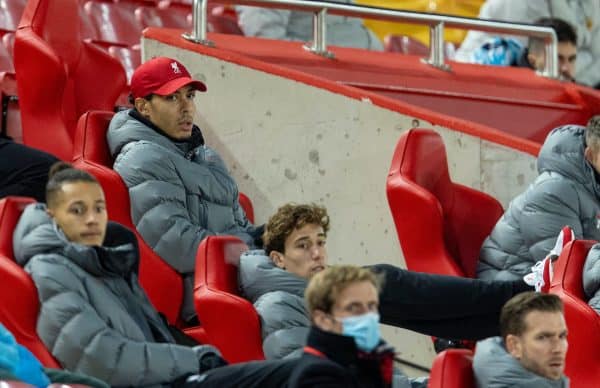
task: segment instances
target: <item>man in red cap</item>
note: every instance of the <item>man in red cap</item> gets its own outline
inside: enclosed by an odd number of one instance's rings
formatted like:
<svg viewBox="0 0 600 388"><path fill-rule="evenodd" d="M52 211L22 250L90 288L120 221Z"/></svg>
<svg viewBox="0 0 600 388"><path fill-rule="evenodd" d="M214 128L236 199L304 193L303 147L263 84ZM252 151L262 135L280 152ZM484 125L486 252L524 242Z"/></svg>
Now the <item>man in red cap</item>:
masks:
<svg viewBox="0 0 600 388"><path fill-rule="evenodd" d="M198 245L206 236L218 234L236 235L252 247L261 244L262 227L255 227L248 220L238 201L238 188L219 155L205 144L201 131L193 122L196 111L195 98L197 92L204 92L208 89L203 82L193 79L186 68L177 60L159 56L146 62L136 69L131 80L131 101L135 108L117 113L111 121L107 136L111 154L115 159L114 168L124 180L129 190L132 218L138 231L151 248L184 277L185 297L181 313L182 320L192 323L196 320L192 299L195 258Z"/></svg>

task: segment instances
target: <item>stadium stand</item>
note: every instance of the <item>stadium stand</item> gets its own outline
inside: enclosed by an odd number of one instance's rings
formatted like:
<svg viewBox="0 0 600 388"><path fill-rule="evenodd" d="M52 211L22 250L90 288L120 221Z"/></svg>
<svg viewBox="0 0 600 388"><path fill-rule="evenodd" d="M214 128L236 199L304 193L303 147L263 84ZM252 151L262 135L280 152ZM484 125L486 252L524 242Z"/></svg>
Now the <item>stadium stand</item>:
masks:
<svg viewBox="0 0 600 388"><path fill-rule="evenodd" d="M396 147L387 180L387 195L390 208L408 269L416 271L461 276L474 277L481 245L503 213L503 209L500 203L492 197L484 193L451 181L449 173L444 143L440 135L432 130L413 128L403 133Z"/></svg>
<svg viewBox="0 0 600 388"><path fill-rule="evenodd" d="M247 246L238 238L230 236L208 236L199 246L197 255L194 296L196 309L210 342L219 348L226 359L232 362L238 362L264 359L259 316L251 303L240 295L238 284L238 265L241 252L247 250Z"/></svg>

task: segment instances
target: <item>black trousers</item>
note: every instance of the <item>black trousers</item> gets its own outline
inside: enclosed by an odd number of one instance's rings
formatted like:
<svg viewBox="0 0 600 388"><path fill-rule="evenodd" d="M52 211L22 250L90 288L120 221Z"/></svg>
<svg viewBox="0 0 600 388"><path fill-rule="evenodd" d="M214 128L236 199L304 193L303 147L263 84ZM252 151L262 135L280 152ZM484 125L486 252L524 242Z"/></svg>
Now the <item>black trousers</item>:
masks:
<svg viewBox="0 0 600 388"><path fill-rule="evenodd" d="M406 270L388 264L380 264L369 267L372 271L382 274L384 282L380 298L380 313L382 323L404 328L424 334L444 338L478 340L499 334L499 314L504 303L517 293L534 290L521 280L515 281L491 281L415 272Z"/></svg>
<svg viewBox="0 0 600 388"><path fill-rule="evenodd" d="M45 188L48 178L48 172L52 164L59 160L51 155L44 152L6 139L0 138L0 198L12 195L17 196L26 196L35 198L39 202L45 202Z"/></svg>

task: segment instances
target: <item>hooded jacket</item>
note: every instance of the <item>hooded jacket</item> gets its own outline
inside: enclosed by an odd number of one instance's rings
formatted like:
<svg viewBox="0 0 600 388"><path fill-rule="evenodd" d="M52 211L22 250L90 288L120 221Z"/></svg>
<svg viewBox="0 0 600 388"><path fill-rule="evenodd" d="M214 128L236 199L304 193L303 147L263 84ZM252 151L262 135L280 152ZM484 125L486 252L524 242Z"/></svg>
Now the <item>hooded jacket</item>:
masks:
<svg viewBox="0 0 600 388"><path fill-rule="evenodd" d="M43 204L32 204L26 208L15 230L13 239L15 258L30 273L37 288L41 304L37 325L38 335L56 359L67 369L96 377L114 386L160 386L186 374L197 373L199 369L198 357L192 348L176 345L168 329L151 304L139 284L137 275L139 258L136 239L132 232L118 224L109 223L103 247L86 246L68 241L62 232L47 215Z"/></svg>
<svg viewBox="0 0 600 388"><path fill-rule="evenodd" d="M507 209L483 244L480 254L480 261L477 271L478 278L493 280L510 280L517 279L530 272L533 265L547 255L553 247L558 234L564 226L570 226L576 238L600 240L600 187L595 169L584 157L585 141L585 127L568 125L552 130L541 148L537 163L539 175L526 191L512 200Z"/></svg>
<svg viewBox="0 0 600 388"><path fill-rule="evenodd" d="M311 324L304 300L304 292L307 286L306 280L292 273L276 267L263 250L255 250L244 253L240 258L239 283L243 295L253 303L260 317L261 321L264 354L267 359L276 359L301 356Z"/></svg>
<svg viewBox="0 0 600 388"><path fill-rule="evenodd" d="M473 368L477 386L483 388L504 388L508 387L521 388L569 388L569 380L564 375L558 380L552 380L536 374L524 368L515 357L509 354L505 348L502 338L498 337L492 337L477 343L473 363Z"/></svg>
<svg viewBox="0 0 600 388"><path fill-rule="evenodd" d="M281 39L307 42L312 40L313 26L313 14L309 12L287 10L272 8L263 8L248 6L236 6L240 27L246 36L254 36L273 39ZM369 49L379 51L383 50L383 45L376 35L366 27L361 19L338 16L328 15L326 19L327 25L327 44L337 46ZM331 0L331 2L349 4L353 4L354 0Z"/></svg>
<svg viewBox="0 0 600 388"><path fill-rule="evenodd" d="M587 255L583 270L583 286L585 294L589 300L588 299L588 304L600 315L600 244L594 244Z"/></svg>
<svg viewBox="0 0 600 388"><path fill-rule="evenodd" d="M213 150L205 145L199 128L194 127L192 138L188 141L175 141L133 110L118 112L111 121L107 136L110 152L115 161L114 168L123 179L129 190L132 220L146 243L164 260L184 277L185 296L181 315L184 320L188 320L195 315L192 296L196 251L201 241L209 235L222 234L237 236L250 246L254 246L254 241L259 232L248 220L238 201L239 192L235 182L228 172L220 156Z"/></svg>

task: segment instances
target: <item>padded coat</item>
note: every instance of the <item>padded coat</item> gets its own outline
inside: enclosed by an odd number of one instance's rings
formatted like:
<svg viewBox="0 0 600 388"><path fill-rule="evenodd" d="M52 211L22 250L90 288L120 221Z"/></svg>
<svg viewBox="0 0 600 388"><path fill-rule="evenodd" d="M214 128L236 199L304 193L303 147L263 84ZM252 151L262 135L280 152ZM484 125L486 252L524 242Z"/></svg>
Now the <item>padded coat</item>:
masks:
<svg viewBox="0 0 600 388"><path fill-rule="evenodd" d="M243 295L253 303L260 317L261 321L264 354L267 359L277 359L301 356L311 324L304 300L304 292L307 284L306 280L275 266L263 250L253 250L245 253L240 258L239 283Z"/></svg>
<svg viewBox="0 0 600 388"><path fill-rule="evenodd" d="M478 18L499 20L518 23L533 23L541 18L548 17L560 18L571 25L577 34L577 57L575 75L577 82L590 86L594 86L600 83L600 74L597 70L600 65L600 0L530 0L526 1L516 0L487 0L481 7ZM494 35L483 31L470 30L457 51L455 59L462 62L472 62L474 52ZM526 47L527 38L523 36L513 36Z"/></svg>
<svg viewBox="0 0 600 388"><path fill-rule="evenodd" d="M134 234L119 224L109 223L104 247L91 247L69 242L46 214L44 205L34 204L26 208L15 230L13 241L16 259L30 273L37 288L41 304L37 325L37 332L44 343L58 361L67 369L96 377L114 386L160 386L188 373L197 373L199 368L198 357L193 349L175 344L170 333L138 283L137 272L139 258Z"/></svg>
<svg viewBox="0 0 600 388"><path fill-rule="evenodd" d="M236 6L240 27L246 36L254 36L273 39L295 40L307 42L312 40L313 25L313 14L308 12L263 8L248 6ZM332 16L327 16L327 45L368 49L380 51L384 49L378 37L364 25L361 19L330 15ZM331 2L353 4L354 0L330 0Z"/></svg>
<svg viewBox="0 0 600 388"><path fill-rule="evenodd" d="M600 244L594 244L587 255L583 270L583 286L585 294L589 299L588 304L600 315Z"/></svg>
<svg viewBox="0 0 600 388"><path fill-rule="evenodd" d="M516 388L569 388L569 380L563 375L560 379L556 380L547 379L528 370L523 367L518 360L508 353L504 346L503 341L500 337L491 337L477 343L473 363L473 370L478 387L495 388L515 387Z"/></svg>
<svg viewBox="0 0 600 388"><path fill-rule="evenodd" d="M556 128L550 132L540 151L537 163L539 175L526 191L511 201L508 208L483 244L480 254L480 261L477 271L478 278L493 280L510 280L519 278L530 272L535 262L543 259L551 250L559 233L564 226L570 226L576 238L600 240L600 188L594 168L584 157L585 141L585 127L569 125Z"/></svg>
<svg viewBox="0 0 600 388"><path fill-rule="evenodd" d="M202 240L209 235L222 234L237 236L252 247L258 230L248 220L238 201L238 188L219 155L212 149L204 145L199 129L195 127L194 132L201 139L196 143L174 141L150 126L131 115L129 110L116 113L110 124L107 137L111 154L115 159L114 168L123 179L129 190L132 220L146 243L163 259L177 271L185 276L185 298L181 317L186 320L195 315L193 304L193 276L197 248Z"/></svg>

